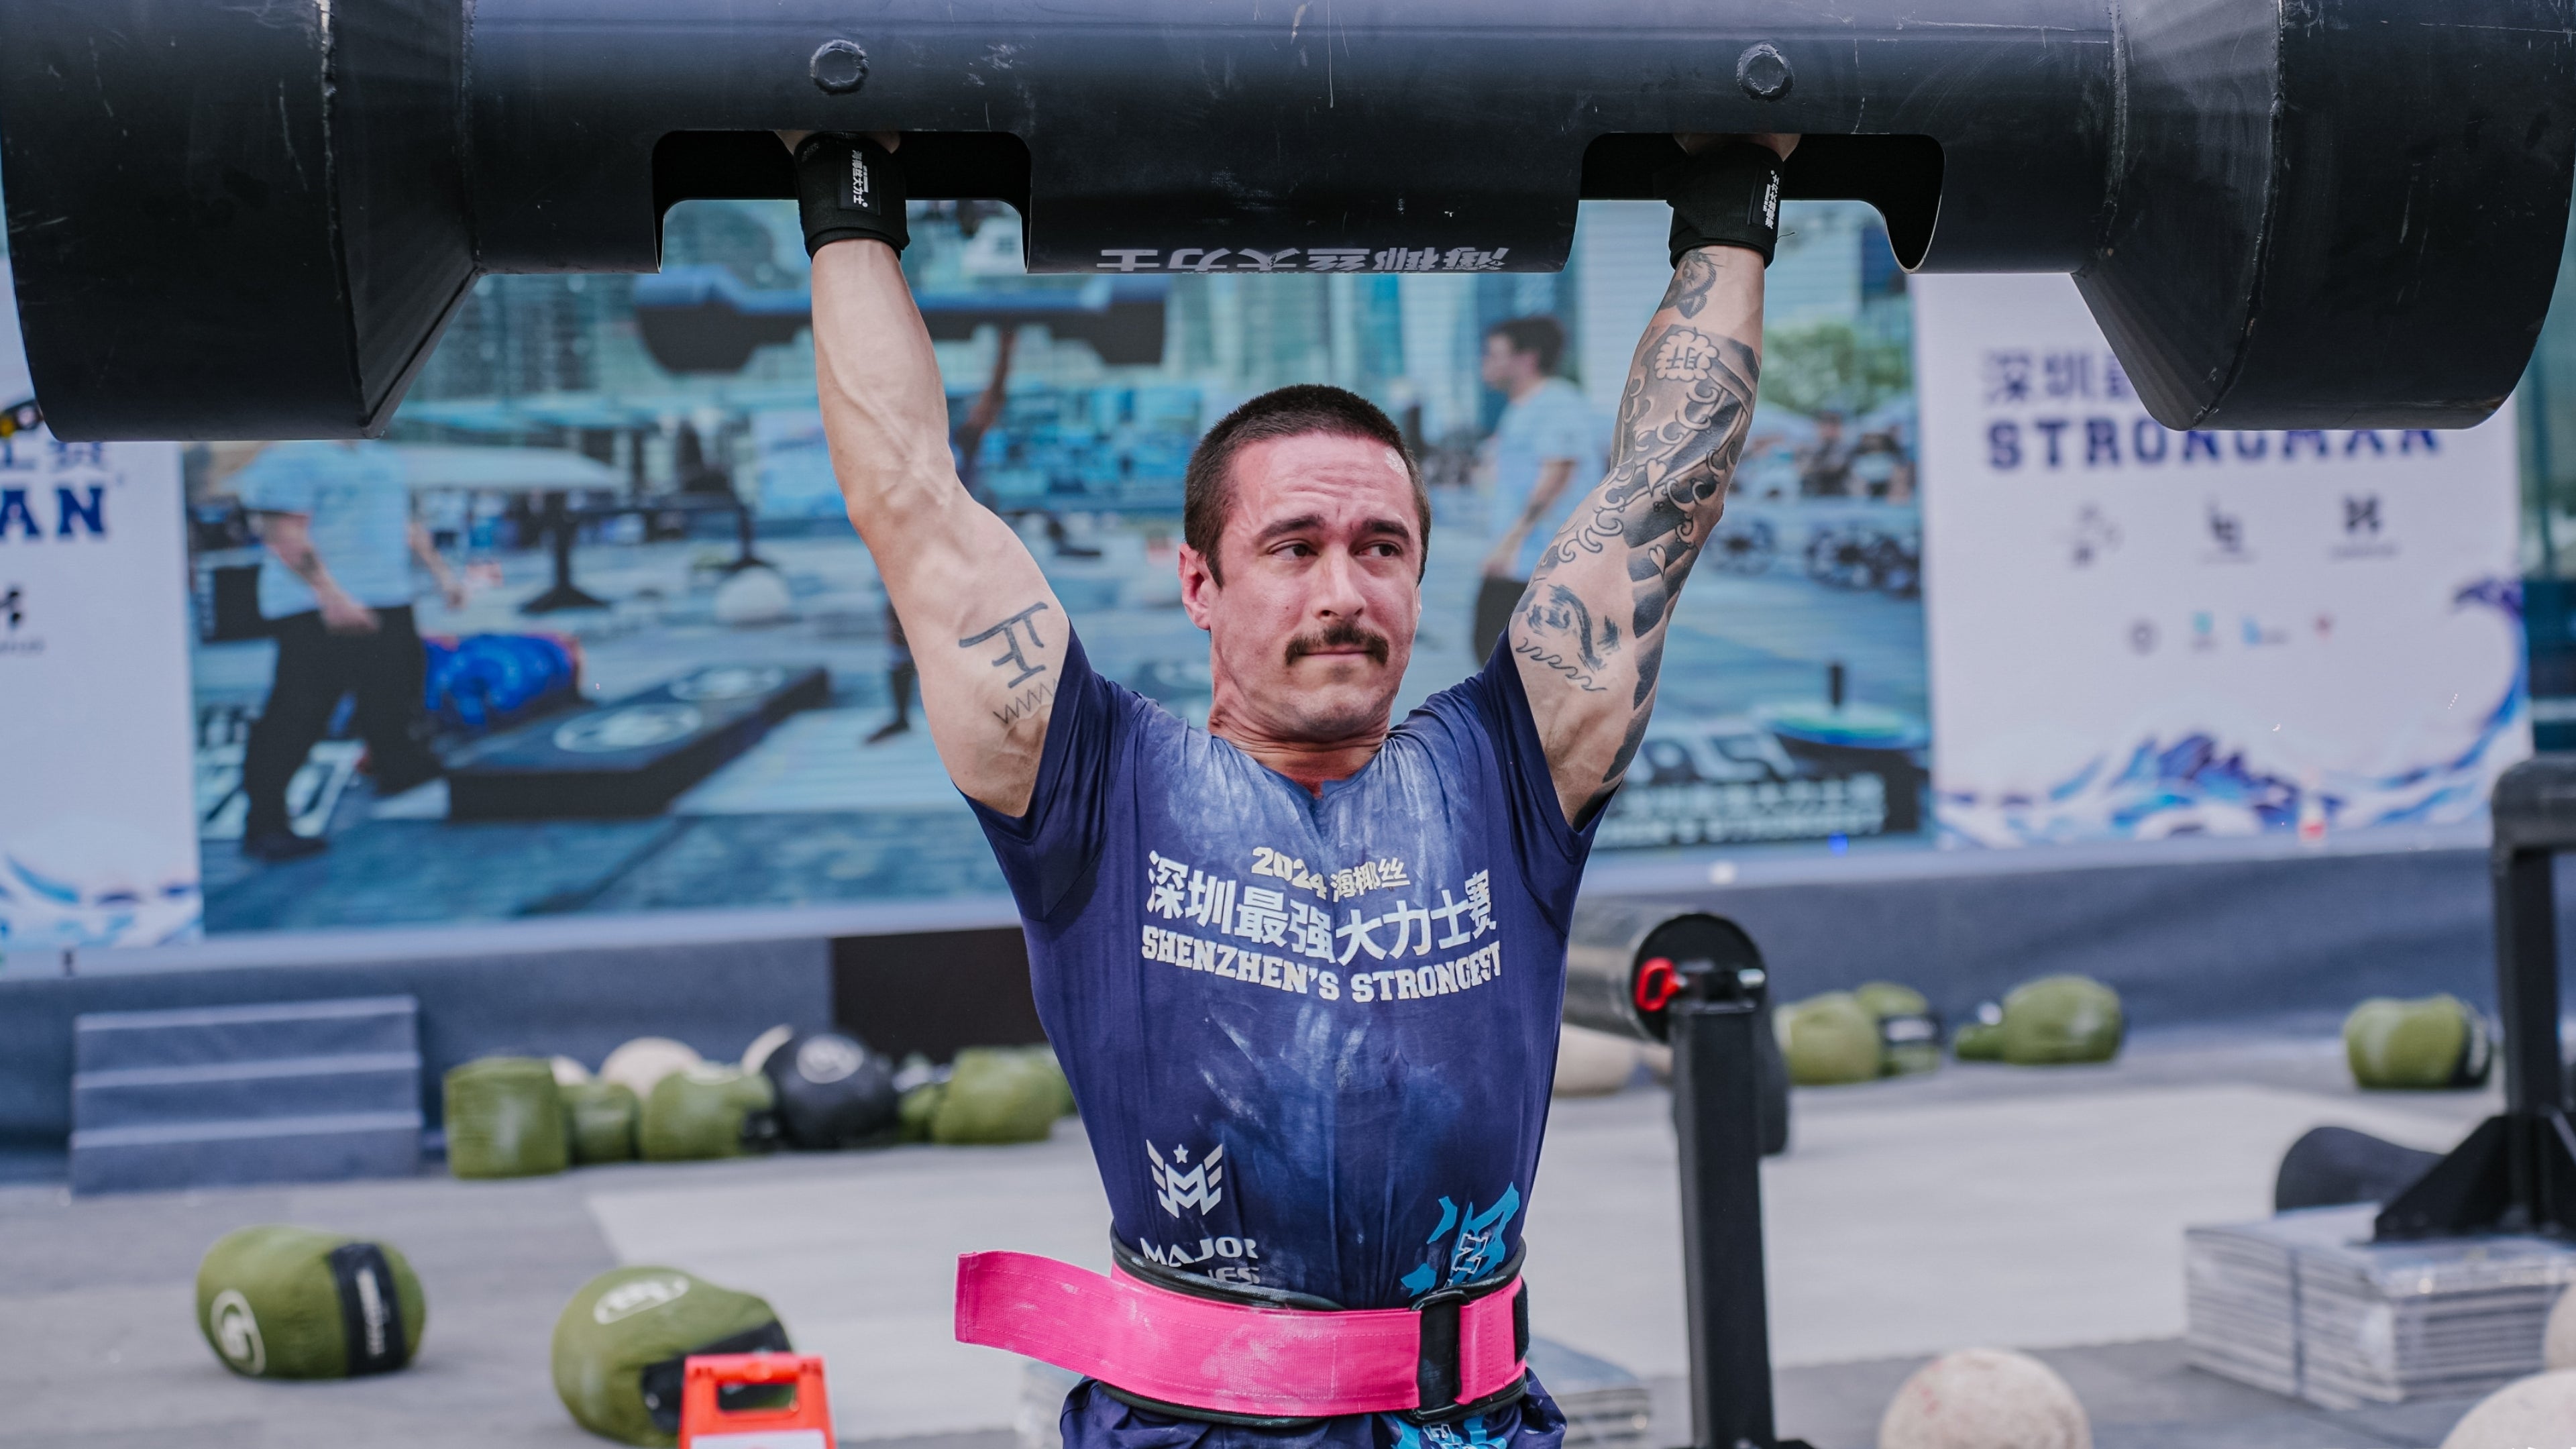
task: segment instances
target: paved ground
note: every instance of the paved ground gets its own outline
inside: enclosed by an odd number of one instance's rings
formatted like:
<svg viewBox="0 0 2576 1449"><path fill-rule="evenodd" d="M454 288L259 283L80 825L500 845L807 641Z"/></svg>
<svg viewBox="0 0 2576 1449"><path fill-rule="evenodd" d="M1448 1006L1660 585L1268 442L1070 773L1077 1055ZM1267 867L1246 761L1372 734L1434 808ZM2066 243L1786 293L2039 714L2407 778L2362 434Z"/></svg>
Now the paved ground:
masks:
<svg viewBox="0 0 2576 1449"><path fill-rule="evenodd" d="M447 825L443 784L380 802L354 768L356 745L324 745L292 798L321 800L301 828L330 824L331 853L285 866L262 867L239 857L238 734L263 700L274 658L265 640L202 646L195 652L207 929L211 932L385 925L636 909L813 904L995 893L1004 887L971 816L945 781L924 732L870 747L863 738L888 716L882 595L869 556L848 533L761 540L795 594L795 617L752 629L717 625L711 600L731 543L586 544L577 555L580 584L616 607L524 618L515 606L544 587L548 565L541 552L503 557L503 582L452 614L431 599L420 606L424 633L547 630L577 634L594 696L614 700L706 663L825 664L833 679L831 707L799 715L653 819ZM1926 700L1920 601L1824 587L1808 579L1794 555L1753 576L1704 568L1685 597L1667 653L1660 720L1737 715L1759 704L1819 700L1828 658L1844 661L1852 700L1923 718ZM1149 554L1151 522L1084 527L1100 559L1058 559L1034 543L1097 668L1184 713L1204 718L1206 641L1181 612L1169 554ZM1444 495L1424 596L1428 602L1401 709L1470 672L1466 633L1479 553L1471 501Z"/></svg>
<svg viewBox="0 0 2576 1449"><path fill-rule="evenodd" d="M920 1440L906 1449L1000 1449L1022 1380L1017 1360L948 1340L950 1265L958 1251L1006 1246L1098 1264L1107 1217L1086 1146L1069 1122L1050 1143L1007 1149L915 1149L718 1164L602 1168L522 1183L461 1183L446 1179L72 1200L55 1188L0 1188L0 1436L0 1449L135 1446L530 1446L587 1442L552 1401L544 1353L554 1315L579 1282L618 1262L670 1263L769 1296L800 1345L830 1358L844 1440ZM2350 1090L2327 1037L2165 1036L2145 1039L2118 1066L2045 1072L1954 1065L1933 1078L1798 1094L1793 1152L1766 1168L1767 1241L1781 1427L1826 1449L1865 1449L1891 1390L1928 1353L1979 1343L2042 1349L2086 1398L2102 1449L2369 1449L2436 1445L2460 1404L2334 1416L2181 1367L2183 1226L2262 1215L2279 1151L2309 1125L2340 1122L2443 1147L2493 1105L2485 1094L2362 1097ZM1660 1444L1687 1439L1673 1151L1664 1093L1643 1085L1613 1097L1560 1103L1527 1230L1538 1332L1644 1374L1658 1388ZM416 1368L381 1380L305 1386L238 1381L219 1368L191 1326L189 1285L198 1254L223 1230L269 1220L385 1235L411 1255L427 1287L430 1323Z"/></svg>

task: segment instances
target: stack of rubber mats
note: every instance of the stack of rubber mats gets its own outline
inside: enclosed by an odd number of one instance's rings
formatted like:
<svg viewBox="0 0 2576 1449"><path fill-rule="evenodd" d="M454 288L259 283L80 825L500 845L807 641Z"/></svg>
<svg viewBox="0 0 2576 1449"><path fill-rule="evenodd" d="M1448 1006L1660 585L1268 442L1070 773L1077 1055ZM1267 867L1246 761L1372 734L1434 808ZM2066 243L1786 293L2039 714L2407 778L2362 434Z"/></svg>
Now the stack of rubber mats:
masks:
<svg viewBox="0 0 2576 1449"><path fill-rule="evenodd" d="M2531 1236L2503 1235L2388 1243L2371 1242L2376 1204L2297 1211L2251 1224L2189 1229L2186 1234L2187 1356L2203 1370L2332 1409L2478 1395L2541 1369L2546 1319L2559 1294L2576 1281L2576 1245Z"/></svg>
<svg viewBox="0 0 2576 1449"><path fill-rule="evenodd" d="M1629 1370L1545 1339L1532 1338L1526 1362L1568 1419L1564 1443L1584 1449L1646 1449L1652 1441L1652 1401L1647 1384ZM1061 1449L1060 1414L1065 1397L1079 1381L1078 1374L1033 1360L1025 1364L1015 1426L1021 1449Z"/></svg>

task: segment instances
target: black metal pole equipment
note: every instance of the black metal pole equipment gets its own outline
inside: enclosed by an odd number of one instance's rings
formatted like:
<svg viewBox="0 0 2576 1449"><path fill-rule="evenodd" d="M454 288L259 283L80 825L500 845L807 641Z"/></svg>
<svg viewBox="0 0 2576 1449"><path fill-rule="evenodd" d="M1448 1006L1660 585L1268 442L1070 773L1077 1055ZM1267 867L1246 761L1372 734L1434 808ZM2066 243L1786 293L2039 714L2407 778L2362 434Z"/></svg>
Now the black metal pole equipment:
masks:
<svg viewBox="0 0 2576 1449"><path fill-rule="evenodd" d="M1669 1043L1674 1054L1673 1109L1678 1142L1694 1449L1805 1449L1801 1442L1777 1438L1772 1394L1761 1206L1760 1159L1785 1147L1785 1074L1767 1019L1767 973L1753 944L1734 924L1707 914L1611 904L1579 911L1570 953L1566 1019L1573 1023Z"/></svg>
<svg viewBox="0 0 2576 1449"><path fill-rule="evenodd" d="M2576 1235L2576 1130L2571 1129L2561 1030L2558 943L2554 908L2553 859L2558 851L2576 849L2576 757L2543 755L2515 766L2497 781L2492 803L2497 979L2506 1098L2505 1112L2482 1123L2451 1154L2384 1209L2377 1219L2377 1237L2387 1240L2501 1231Z"/></svg>
<svg viewBox="0 0 2576 1449"><path fill-rule="evenodd" d="M1674 1113L1679 1143L1690 1342L1693 1442L1702 1449L1770 1449L1776 1443L1770 1375L1759 1169L1761 1151L1756 1034L1761 1028L1762 971L1749 968L1710 981L1723 996L1687 999L1673 1005Z"/></svg>

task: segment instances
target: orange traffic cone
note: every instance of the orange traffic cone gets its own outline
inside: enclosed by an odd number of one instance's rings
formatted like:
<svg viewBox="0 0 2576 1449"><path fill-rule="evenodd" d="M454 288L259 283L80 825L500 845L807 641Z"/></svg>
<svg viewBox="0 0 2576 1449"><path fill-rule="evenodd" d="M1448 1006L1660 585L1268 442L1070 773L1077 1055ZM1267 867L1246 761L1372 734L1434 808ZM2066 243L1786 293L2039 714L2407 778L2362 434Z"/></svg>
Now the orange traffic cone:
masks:
<svg viewBox="0 0 2576 1449"><path fill-rule="evenodd" d="M833 1449L834 1442L822 1361L818 1356L781 1353L691 1356L685 1361L678 1449ZM750 1390L727 1395L722 1391L737 1387Z"/></svg>

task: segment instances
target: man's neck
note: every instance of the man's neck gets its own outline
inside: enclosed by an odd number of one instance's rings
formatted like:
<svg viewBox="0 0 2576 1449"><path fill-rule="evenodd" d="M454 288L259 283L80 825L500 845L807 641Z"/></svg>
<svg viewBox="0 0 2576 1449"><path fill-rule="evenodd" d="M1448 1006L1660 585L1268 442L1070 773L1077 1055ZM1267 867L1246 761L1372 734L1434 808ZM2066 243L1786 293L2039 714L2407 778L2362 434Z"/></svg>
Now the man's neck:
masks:
<svg viewBox="0 0 2576 1449"><path fill-rule="evenodd" d="M1313 795L1320 796L1324 784L1350 778L1366 766L1383 745L1389 728L1383 723L1363 735L1327 742L1280 739L1237 720L1220 704L1211 708L1209 733L1235 746L1261 765L1293 781Z"/></svg>
<svg viewBox="0 0 2576 1449"><path fill-rule="evenodd" d="M1507 393L1508 401L1516 403L1524 400L1545 386L1550 377L1546 373L1526 377L1518 381Z"/></svg>

